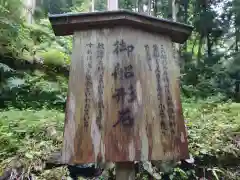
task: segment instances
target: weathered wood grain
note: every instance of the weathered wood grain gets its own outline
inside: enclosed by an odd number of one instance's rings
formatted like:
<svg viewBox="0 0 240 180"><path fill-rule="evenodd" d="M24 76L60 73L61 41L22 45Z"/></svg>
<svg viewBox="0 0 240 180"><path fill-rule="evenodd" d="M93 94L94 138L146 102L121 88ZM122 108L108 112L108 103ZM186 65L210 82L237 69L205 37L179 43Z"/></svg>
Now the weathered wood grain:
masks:
<svg viewBox="0 0 240 180"><path fill-rule="evenodd" d="M140 160L140 161L153 160L171 160L175 159L188 158L187 140L182 113L178 78L179 74L173 55L172 43L169 37L151 34L143 31L124 27L116 28L75 32L74 37L74 43L70 74L69 87L64 135L64 142L62 154L62 161L69 164L97 162L118 162ZM122 45L119 53L114 52L116 40L123 44ZM121 70L115 80L114 71L118 63ZM126 110L119 123L119 111L125 110ZM90 43L91 48L86 45Z"/></svg>

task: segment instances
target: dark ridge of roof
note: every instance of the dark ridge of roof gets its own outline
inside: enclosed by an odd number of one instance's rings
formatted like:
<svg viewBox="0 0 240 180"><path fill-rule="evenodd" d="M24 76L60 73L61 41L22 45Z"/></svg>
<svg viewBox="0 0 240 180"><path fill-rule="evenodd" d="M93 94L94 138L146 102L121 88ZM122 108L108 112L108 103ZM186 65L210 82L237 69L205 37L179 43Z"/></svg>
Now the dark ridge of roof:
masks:
<svg viewBox="0 0 240 180"><path fill-rule="evenodd" d="M194 27L176 22L147 15L129 11L127 10L117 10L115 11L92 12L86 13L69 13L61 14L49 15L49 19L52 25L52 27L56 36L61 36L72 35L75 31L79 31L88 29L109 28L117 26L130 26L134 28L142 29L149 32L161 34L166 35L171 37L172 41L177 43L181 43L185 42L190 35Z"/></svg>

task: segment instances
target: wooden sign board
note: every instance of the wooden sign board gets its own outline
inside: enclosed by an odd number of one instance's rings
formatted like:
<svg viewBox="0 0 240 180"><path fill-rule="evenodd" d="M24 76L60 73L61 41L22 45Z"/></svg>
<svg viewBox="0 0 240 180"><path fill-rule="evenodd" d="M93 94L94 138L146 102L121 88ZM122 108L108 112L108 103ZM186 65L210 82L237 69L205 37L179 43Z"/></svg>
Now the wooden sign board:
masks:
<svg viewBox="0 0 240 180"><path fill-rule="evenodd" d="M140 28L136 28L124 25L120 25L116 26L84 29L74 31L73 49L70 72L68 96L64 135L64 142L62 152L62 161L69 164L74 164L96 162L113 162L157 160L177 160L188 157L188 153L187 140L181 106L177 68L173 56L172 37L165 34L147 31ZM68 22L77 24L76 20Z"/></svg>

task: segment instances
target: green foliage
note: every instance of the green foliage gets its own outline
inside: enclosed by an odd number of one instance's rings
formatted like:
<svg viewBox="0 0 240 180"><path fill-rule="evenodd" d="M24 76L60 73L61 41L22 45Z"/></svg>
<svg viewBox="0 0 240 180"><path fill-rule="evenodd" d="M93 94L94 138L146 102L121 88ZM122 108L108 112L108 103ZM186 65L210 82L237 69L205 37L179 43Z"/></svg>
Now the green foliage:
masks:
<svg viewBox="0 0 240 180"><path fill-rule="evenodd" d="M63 130L63 124L64 114L53 110L49 111L44 109L40 111L27 110L23 111L11 109L10 110L1 112L0 119L0 150L1 148L0 157L0 161L3 161L6 157L10 157L17 154L17 153L21 153L22 149L27 141L35 141L42 142L42 146L47 141L53 140L52 142L44 145L53 146L56 142L61 143L61 138ZM33 158L37 153L33 154L30 150L27 155L23 153L19 156L26 155L26 158ZM57 134L53 135L49 134L51 128L54 128ZM53 137L58 139L52 139ZM45 149L48 151L50 149ZM47 146L44 148L48 148Z"/></svg>
<svg viewBox="0 0 240 180"><path fill-rule="evenodd" d="M45 15L49 14L47 13L54 14L59 14L64 12L64 10L67 6L66 2L64 1L66 0L43 0L41 4L38 5L41 6L44 10Z"/></svg>
<svg viewBox="0 0 240 180"><path fill-rule="evenodd" d="M191 153L195 156L204 156L206 155L211 156L215 156L218 158L225 158L227 161L227 156L231 155L237 158L240 157L239 150L238 146L231 144L234 140L235 135L240 131L240 114L239 112L240 108L240 104L236 103L228 103L220 104L212 103L210 99L205 101L210 103L204 103L200 101L197 103L183 103L184 110L184 115L187 120L187 125L189 137L190 147Z"/></svg>
<svg viewBox="0 0 240 180"><path fill-rule="evenodd" d="M237 180L237 175L235 170L231 170L234 164L237 166L239 164L240 150L237 144L236 136L240 130L240 112L239 114L240 104L230 102L222 104L216 102L217 99L212 99L197 101L193 99L184 100L183 106L184 112L187 122L188 135L190 152L195 160L193 167L185 168L180 165L167 173L162 173L162 177L168 177L175 180L193 179L203 178L205 170L205 175L212 179L223 177L227 180ZM34 172L35 165L40 161L41 167L45 158L48 154L61 148L64 118L64 113L54 110L49 110L43 109L38 111L27 109L23 111L9 108L11 109L0 112L0 155L1 159L0 172L6 167L10 159L21 159L25 167L30 168ZM59 177L56 173L59 169L50 172L41 170L37 175L44 179L51 179L50 177ZM62 177L67 171L60 170ZM40 85L45 87L45 84Z"/></svg>
<svg viewBox="0 0 240 180"><path fill-rule="evenodd" d="M23 74L21 78L17 78L17 76L10 76L4 84L0 97L2 103L1 106L4 107L9 106L21 109L31 108L32 109L40 109L44 107L49 108L54 108L63 111L65 106L67 87L68 89L67 83L67 79L61 76L59 76L53 73L49 74L45 74L39 71L36 71L31 74Z"/></svg>
<svg viewBox="0 0 240 180"><path fill-rule="evenodd" d="M62 140L63 124L64 114L57 111L51 110L47 110L43 109L39 111L27 110L23 111L11 109L10 110L1 112L0 115L0 164L0 176L9 165L15 165L21 163L26 172L38 172L37 175L39 179L60 179L66 174L66 170L62 168L51 171L46 171L42 172L44 165L44 158L50 155L50 153L60 149Z"/></svg>
<svg viewBox="0 0 240 180"><path fill-rule="evenodd" d="M95 9L98 11L103 11L107 10L107 0L95 0Z"/></svg>
<svg viewBox="0 0 240 180"><path fill-rule="evenodd" d="M50 50L41 54L42 59L43 57L44 63L44 64L49 65L62 66L66 65L66 58L64 53L57 51L59 50L54 49L50 49Z"/></svg>
<svg viewBox="0 0 240 180"><path fill-rule="evenodd" d="M0 55L8 55L16 57L22 57L24 49L29 49L33 44L30 36L29 35L29 29L25 27L24 20L22 17L23 8L22 3L20 0L8 0L10 1L1 0L0 3L0 27L1 25L0 34Z"/></svg>
<svg viewBox="0 0 240 180"><path fill-rule="evenodd" d="M88 12L90 8L90 1L88 0L76 0L74 4L70 9L72 12L77 12L75 13L82 12Z"/></svg>
<svg viewBox="0 0 240 180"><path fill-rule="evenodd" d="M21 18L22 11L20 11L22 7L21 1L17 0L13 0L9 1L0 1L0 24L1 28L0 39L0 55L5 56L15 57L17 59L25 59L31 62L35 57L35 56L47 51L50 49L55 49L60 51L60 53L55 53L61 62L59 63L54 61L55 64L67 64L69 63L69 55L71 51L72 45L72 37L55 37L48 19L41 19L37 20L37 24L26 24L23 18ZM44 57L54 53L52 50L51 52L44 54ZM61 56L64 56L65 63L62 60ZM50 58L48 57L46 61L47 63ZM14 8L18 9L17 12Z"/></svg>

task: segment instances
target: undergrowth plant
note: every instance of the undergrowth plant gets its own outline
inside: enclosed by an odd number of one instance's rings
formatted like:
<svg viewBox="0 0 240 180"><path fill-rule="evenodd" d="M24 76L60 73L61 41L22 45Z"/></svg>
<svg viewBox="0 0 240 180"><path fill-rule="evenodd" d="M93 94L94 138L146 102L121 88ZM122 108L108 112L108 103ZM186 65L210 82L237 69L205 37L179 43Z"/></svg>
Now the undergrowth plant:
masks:
<svg viewBox="0 0 240 180"><path fill-rule="evenodd" d="M189 100L183 103L184 114L187 123L189 146L193 161L187 165L179 164L167 173L161 173L163 178L174 179L172 180L196 179L205 178L210 179L239 180L239 167L240 153L239 141L236 137L239 135L240 125L240 104L230 102L221 104L212 102L208 103L203 101L195 102ZM49 179L60 176L67 176L67 172L64 168L60 168L50 171L43 171L45 159L49 153L60 149L62 144L64 120L64 113L57 110L46 109L38 110L25 109L24 111L11 108L0 112L0 119L0 172L8 166L12 162L23 162L25 168L30 169L32 173L41 179Z"/></svg>

